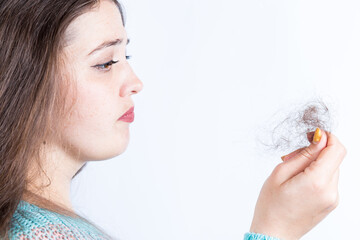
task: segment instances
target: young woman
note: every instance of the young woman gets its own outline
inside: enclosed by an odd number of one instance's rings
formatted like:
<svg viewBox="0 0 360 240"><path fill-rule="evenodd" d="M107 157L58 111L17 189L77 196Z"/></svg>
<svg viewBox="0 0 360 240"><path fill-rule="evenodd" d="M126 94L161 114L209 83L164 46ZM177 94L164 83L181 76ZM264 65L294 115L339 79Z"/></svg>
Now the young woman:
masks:
<svg viewBox="0 0 360 240"><path fill-rule="evenodd" d="M75 213L70 200L70 184L72 179L88 161L112 158L124 152L129 142L129 125L133 120L134 104L131 97L142 90L143 85L132 70L128 62L125 49L128 42L121 5L115 0L1 0L0 5L0 208L0 230L2 239L114 239L92 223ZM265 183L258 199L250 231L245 234L245 239L276 239L293 240L298 239L311 229L338 205L338 187L339 166L346 154L345 148L332 133L317 130L322 137L310 143L308 147L297 150L276 167Z"/></svg>

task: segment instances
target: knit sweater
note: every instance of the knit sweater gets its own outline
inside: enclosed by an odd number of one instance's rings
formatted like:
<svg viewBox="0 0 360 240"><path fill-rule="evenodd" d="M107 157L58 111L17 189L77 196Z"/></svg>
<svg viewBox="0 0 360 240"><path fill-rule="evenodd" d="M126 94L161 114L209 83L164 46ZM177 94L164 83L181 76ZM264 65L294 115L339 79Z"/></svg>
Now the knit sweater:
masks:
<svg viewBox="0 0 360 240"><path fill-rule="evenodd" d="M101 240L111 240L116 238L111 237L95 226L81 219L59 214L37 206L26 201L21 200L12 218L9 236L11 240L19 239L24 240L49 239L54 240L63 239L70 240L75 240L79 239L84 240L92 239ZM275 238L255 233L246 233L244 236L244 240L280 240Z"/></svg>
<svg viewBox="0 0 360 240"><path fill-rule="evenodd" d="M41 239L52 239L56 240L60 239L73 240L78 239L85 240L89 239L104 240L114 239L109 236L97 227L89 222L84 221L80 218L76 218L59 214L60 213L53 212L30 203L26 201L21 200L12 218L10 229L9 237L11 240L16 239L30 240Z"/></svg>

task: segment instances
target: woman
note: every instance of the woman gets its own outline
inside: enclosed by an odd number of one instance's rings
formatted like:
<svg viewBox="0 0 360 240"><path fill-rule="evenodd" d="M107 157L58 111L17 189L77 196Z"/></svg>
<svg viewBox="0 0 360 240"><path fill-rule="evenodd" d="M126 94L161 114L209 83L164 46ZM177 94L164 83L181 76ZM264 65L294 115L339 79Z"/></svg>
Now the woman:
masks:
<svg viewBox="0 0 360 240"><path fill-rule="evenodd" d="M0 229L2 238L19 239L113 239L98 227L75 213L70 200L70 181L82 168L86 162L112 158L124 152L129 140L129 125L133 120L134 105L130 96L141 91L143 86L128 64L125 48L128 43L121 6L114 0L1 0L0 5L0 130L1 137L0 182ZM338 205L337 184L340 164L347 152L336 137L329 132L317 130L323 136L305 147L284 158L284 162L278 165L264 184L257 203L250 232L245 234L245 239L298 239L311 229Z"/></svg>

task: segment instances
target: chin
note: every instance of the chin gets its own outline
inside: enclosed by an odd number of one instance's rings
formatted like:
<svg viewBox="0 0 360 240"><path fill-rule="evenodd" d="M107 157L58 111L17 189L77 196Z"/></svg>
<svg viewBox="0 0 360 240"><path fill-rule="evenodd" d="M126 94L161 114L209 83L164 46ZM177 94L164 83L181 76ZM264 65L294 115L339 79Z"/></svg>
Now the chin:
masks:
<svg viewBox="0 0 360 240"><path fill-rule="evenodd" d="M121 143L116 146L114 147L116 147L116 151L114 155L116 156L120 155L125 152L129 144L129 137L125 138L126 139L122 138L121 140Z"/></svg>
<svg viewBox="0 0 360 240"><path fill-rule="evenodd" d="M99 148L95 149L98 151L92 153L92 154L88 152L89 155L91 155L87 157L87 159L91 159L95 161L98 161L111 159L120 155L125 152L128 146L129 141L124 139L122 139L121 143L116 145L114 140L113 145L104 145L108 147L106 147L101 149Z"/></svg>
<svg viewBox="0 0 360 240"><path fill-rule="evenodd" d="M120 155L126 151L128 144L127 144L123 146L122 147L117 153L116 156Z"/></svg>

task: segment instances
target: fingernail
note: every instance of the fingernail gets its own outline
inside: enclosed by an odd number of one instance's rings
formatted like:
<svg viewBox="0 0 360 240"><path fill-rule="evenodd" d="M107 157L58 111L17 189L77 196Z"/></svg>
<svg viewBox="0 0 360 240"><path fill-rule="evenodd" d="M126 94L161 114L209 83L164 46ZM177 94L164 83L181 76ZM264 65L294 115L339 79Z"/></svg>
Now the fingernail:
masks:
<svg viewBox="0 0 360 240"><path fill-rule="evenodd" d="M322 132L321 132L320 128L317 128L314 134L313 139L313 143L316 144L320 142L322 136Z"/></svg>
<svg viewBox="0 0 360 240"><path fill-rule="evenodd" d="M284 161L285 161L286 156L287 156L289 155L285 155L280 158Z"/></svg>

